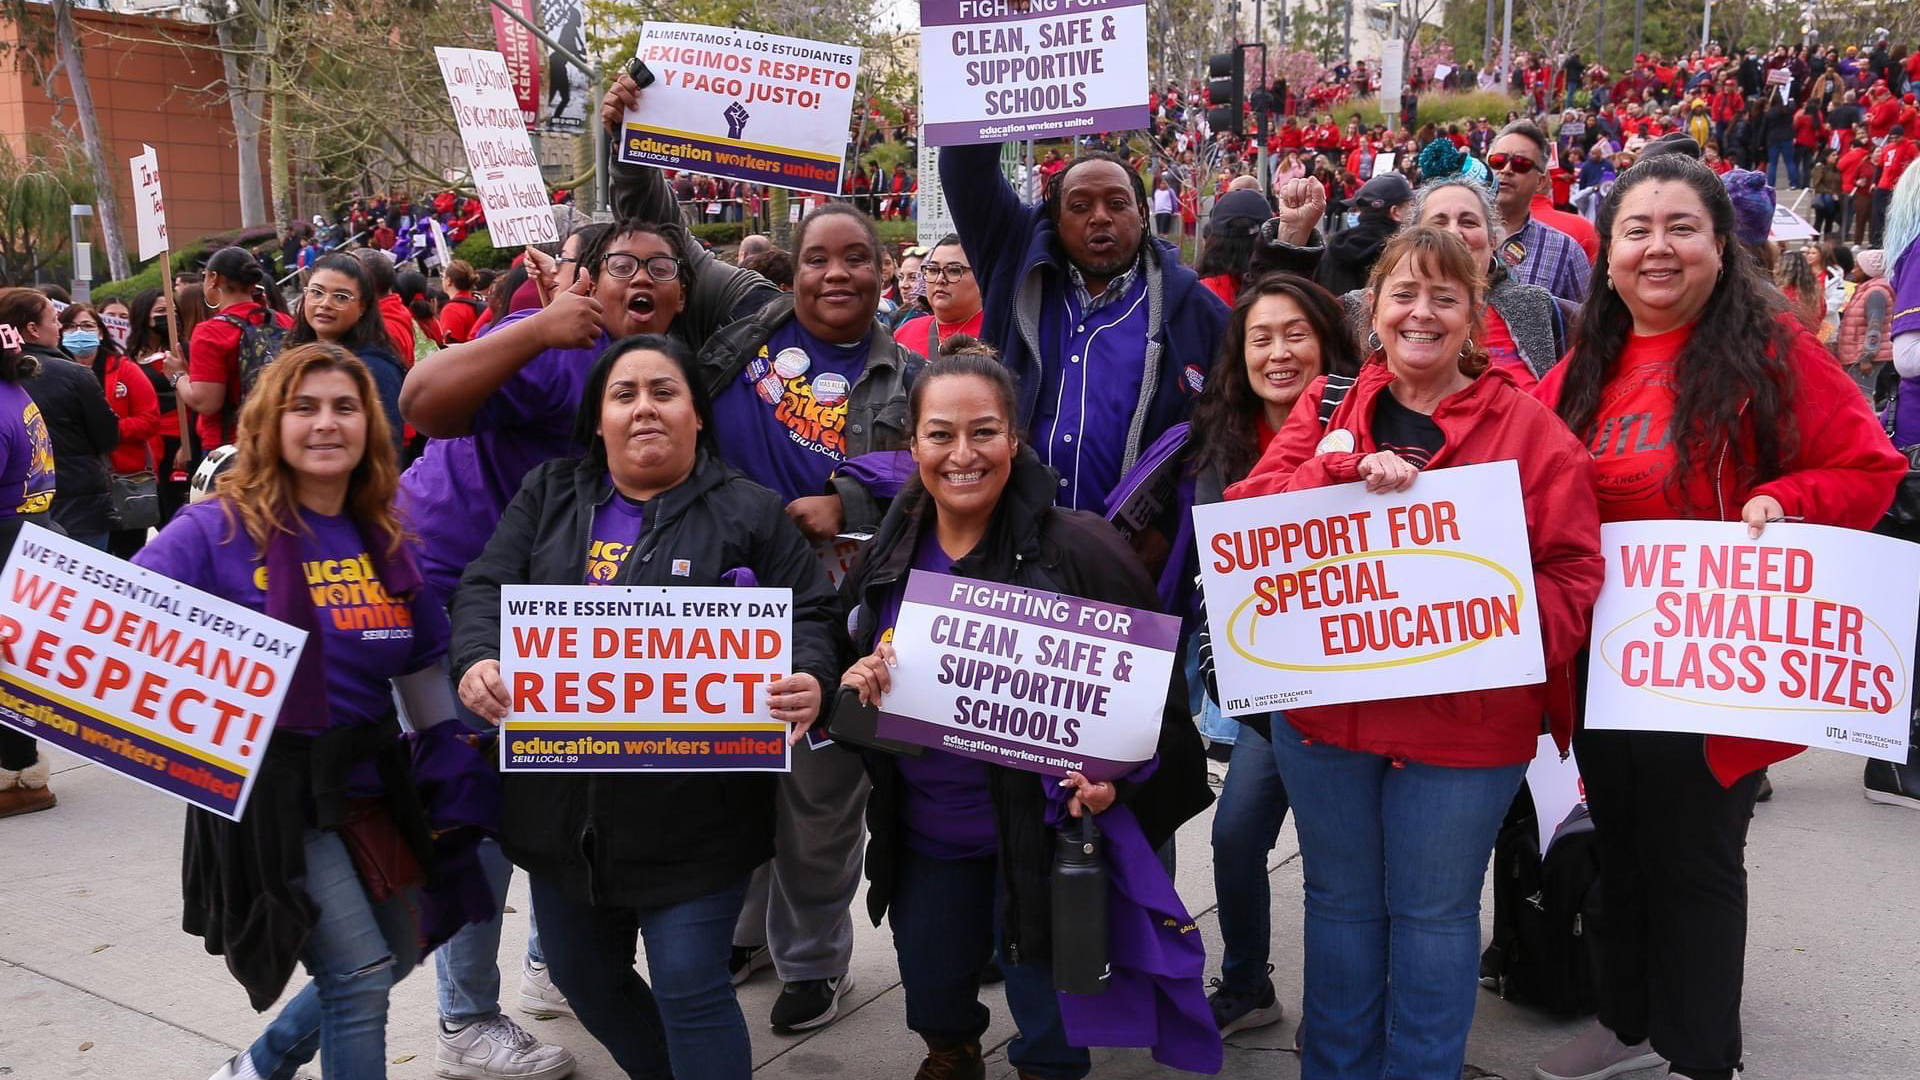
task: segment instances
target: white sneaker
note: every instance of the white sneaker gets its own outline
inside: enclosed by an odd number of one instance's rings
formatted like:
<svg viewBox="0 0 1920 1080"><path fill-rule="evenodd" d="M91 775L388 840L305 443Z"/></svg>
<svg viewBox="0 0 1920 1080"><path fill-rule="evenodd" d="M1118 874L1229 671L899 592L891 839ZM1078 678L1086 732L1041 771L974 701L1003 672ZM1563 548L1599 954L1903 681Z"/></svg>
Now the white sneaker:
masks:
<svg viewBox="0 0 1920 1080"><path fill-rule="evenodd" d="M244 1050L230 1058L209 1080L261 1080L252 1062L249 1050Z"/></svg>
<svg viewBox="0 0 1920 1080"><path fill-rule="evenodd" d="M503 1013L473 1022L458 1031L449 1032L442 1023L434 1068L435 1075L452 1080L494 1080L499 1077L517 1080L558 1080L571 1074L576 1064L573 1055L563 1047L541 1042Z"/></svg>
<svg viewBox="0 0 1920 1080"><path fill-rule="evenodd" d="M1534 1080L1607 1080L1623 1073L1656 1067L1665 1061L1645 1040L1631 1046L1623 1043L1610 1030L1595 1022L1583 1033L1545 1056L1533 1069Z"/></svg>
<svg viewBox="0 0 1920 1080"><path fill-rule="evenodd" d="M529 959L524 961L522 981L519 992L521 1011L537 1017L575 1016L563 993L553 984L547 964L537 964Z"/></svg>

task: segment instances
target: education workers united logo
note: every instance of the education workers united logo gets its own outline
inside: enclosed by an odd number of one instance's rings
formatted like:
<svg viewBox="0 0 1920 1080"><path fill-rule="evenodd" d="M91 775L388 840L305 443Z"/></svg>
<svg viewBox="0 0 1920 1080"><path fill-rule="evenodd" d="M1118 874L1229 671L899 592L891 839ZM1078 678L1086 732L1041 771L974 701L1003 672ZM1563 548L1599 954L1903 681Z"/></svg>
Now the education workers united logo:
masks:
<svg viewBox="0 0 1920 1080"><path fill-rule="evenodd" d="M810 376L813 360L803 349L788 346L770 359L763 345L759 355L749 363L742 376L752 384L758 397L774 407L775 418L795 444L838 461L845 459L845 430L851 387L846 377L826 370Z"/></svg>

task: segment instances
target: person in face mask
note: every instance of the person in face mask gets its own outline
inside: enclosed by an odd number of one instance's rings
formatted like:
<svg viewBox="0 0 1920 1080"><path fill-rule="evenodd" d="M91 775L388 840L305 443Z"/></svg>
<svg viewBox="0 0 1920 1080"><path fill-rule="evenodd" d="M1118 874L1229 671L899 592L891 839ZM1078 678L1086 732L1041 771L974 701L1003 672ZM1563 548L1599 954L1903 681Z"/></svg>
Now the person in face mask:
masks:
<svg viewBox="0 0 1920 1080"><path fill-rule="evenodd" d="M29 288L0 289L0 322L12 326L23 339L23 350L37 360L37 371L21 382L40 412L50 439L58 483L49 511L50 521L71 537L104 550L108 540L110 503L108 474L100 456L112 451L118 440L118 419L107 405L100 385L85 364L79 363L61 346L63 328L49 298Z"/></svg>
<svg viewBox="0 0 1920 1080"><path fill-rule="evenodd" d="M91 367L117 420L118 441L109 454L108 467L113 475L127 475L156 469L162 455L159 439L161 424L157 392L140 367L126 356L117 341L107 333L98 312L88 304L73 304L60 313L62 347L75 361ZM106 550L119 557L128 558L145 543L147 528L115 528L110 531Z"/></svg>

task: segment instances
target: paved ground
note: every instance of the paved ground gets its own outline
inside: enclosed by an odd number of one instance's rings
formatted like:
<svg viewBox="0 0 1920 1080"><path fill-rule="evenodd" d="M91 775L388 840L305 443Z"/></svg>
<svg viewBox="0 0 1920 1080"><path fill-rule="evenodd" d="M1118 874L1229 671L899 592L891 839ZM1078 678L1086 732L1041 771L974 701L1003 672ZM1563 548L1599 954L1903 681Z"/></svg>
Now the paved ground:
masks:
<svg viewBox="0 0 1920 1080"><path fill-rule="evenodd" d="M61 758L54 784L62 802L51 812L0 821L0 1078L36 1080L95 1077L201 1080L263 1026L221 964L178 928L178 804L71 758ZM1774 769L1777 798L1760 809L1748 851L1754 897L1745 1009L1750 1078L1890 1080L1920 1075L1920 990L1912 976L1920 932L1920 815L1863 801L1856 759L1814 752ZM905 1026L890 938L862 921L857 944L850 1015L808 1038L774 1037L763 1023L777 987L764 975L742 990L762 1077L910 1078L921 1051ZM1270 860L1276 916L1274 958L1289 1021L1231 1040L1225 1076L1285 1080L1298 1074L1291 1046L1293 1002L1299 1001L1300 866L1290 828ZM1483 995L1469 1051L1468 1077L1525 1078L1536 1055L1576 1030ZM431 1076L434 986L429 972L410 977L396 992L388 1038L395 1080ZM1181 834L1181 887L1218 954L1205 818ZM576 1050L585 1080L613 1080L619 1073L577 1025L568 1020L528 1021L531 1030ZM1099 1053L1095 1075L1107 1079L1169 1074L1140 1052ZM511 916L502 954L509 997L516 984L524 922ZM1001 1047L1012 1031L996 993L990 1042ZM990 1076L1012 1076L996 1053ZM516 879L512 902L524 908L524 889Z"/></svg>

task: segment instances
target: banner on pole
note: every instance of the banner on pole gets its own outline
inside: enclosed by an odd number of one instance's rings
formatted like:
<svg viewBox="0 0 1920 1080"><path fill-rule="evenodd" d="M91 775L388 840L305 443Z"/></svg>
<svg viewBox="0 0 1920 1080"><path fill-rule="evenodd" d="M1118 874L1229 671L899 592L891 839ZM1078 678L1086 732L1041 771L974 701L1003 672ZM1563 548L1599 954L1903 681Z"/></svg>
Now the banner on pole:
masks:
<svg viewBox="0 0 1920 1080"><path fill-rule="evenodd" d="M643 25L636 55L657 77L624 118L618 152L621 163L679 170L827 195L840 195L861 48L727 28L651 21Z"/></svg>
<svg viewBox="0 0 1920 1080"><path fill-rule="evenodd" d="M764 689L791 671L792 590L760 588L509 585L501 593L501 667L512 705L501 727L501 766L508 771L603 772L788 771L788 724L768 717Z"/></svg>
<svg viewBox="0 0 1920 1080"><path fill-rule="evenodd" d="M587 75L557 51L546 46L546 77L543 84L544 94L539 107L541 116L539 130L550 133L576 135L585 131L590 107L597 111L597 103L589 102L590 89ZM587 52L583 31L582 0L541 0L542 26L549 38L574 55L584 58Z"/></svg>
<svg viewBox="0 0 1920 1080"><path fill-rule="evenodd" d="M161 254L169 245L160 175L157 165L157 152L151 145L142 144L142 153L130 159L137 227L139 259L146 260Z"/></svg>
<svg viewBox="0 0 1920 1080"><path fill-rule="evenodd" d="M942 146L1057 138L1147 127L1147 6L1145 0L1037 0L1015 4L999 0L921 0L921 88L925 143Z"/></svg>
<svg viewBox="0 0 1920 1080"><path fill-rule="evenodd" d="M1751 540L1740 522L1639 521L1604 524L1601 535L1607 577L1595 606L1586 712L1587 727L1745 736L1826 748L1889 761L1907 761L1920 572L1920 546L1871 533L1809 524L1771 523L1759 540Z"/></svg>
<svg viewBox="0 0 1920 1080"><path fill-rule="evenodd" d="M32 524L24 526L0 576L8 603L0 617L0 723L89 759L120 775L235 821L242 815L308 634L244 607L133 565Z"/></svg>
<svg viewBox="0 0 1920 1080"><path fill-rule="evenodd" d="M1369 495L1361 482L1194 507L1193 511L1222 710L1236 716L1271 710L1538 684L1546 678L1526 521L1516 464L1509 460L1423 472L1406 492Z"/></svg>
<svg viewBox="0 0 1920 1080"><path fill-rule="evenodd" d="M562 239L554 221L547 190L527 132L521 105L514 100L513 78L506 60L496 51L436 47L435 52L454 111L475 185L481 198L490 241L497 248L556 242Z"/></svg>
<svg viewBox="0 0 1920 1080"><path fill-rule="evenodd" d="M1011 768L1058 776L1077 770L1095 781L1118 778L1154 755L1180 630L1178 618L1054 593L913 570L890 638L898 657L891 689L880 704L875 731L879 737L925 746Z"/></svg>
<svg viewBox="0 0 1920 1080"><path fill-rule="evenodd" d="M524 18L531 24L539 24L531 0L497 0L489 6L495 32L497 50L510 72L512 96L522 114L522 124L528 132L537 129L541 103L538 41L530 29L503 10L502 4Z"/></svg>

